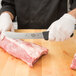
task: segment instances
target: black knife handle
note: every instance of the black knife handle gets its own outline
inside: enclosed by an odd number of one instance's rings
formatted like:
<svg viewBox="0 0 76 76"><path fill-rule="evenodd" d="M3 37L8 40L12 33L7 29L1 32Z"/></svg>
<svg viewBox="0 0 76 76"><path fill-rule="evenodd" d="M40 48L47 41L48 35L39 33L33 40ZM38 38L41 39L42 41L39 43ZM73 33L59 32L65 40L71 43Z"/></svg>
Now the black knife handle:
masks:
<svg viewBox="0 0 76 76"><path fill-rule="evenodd" d="M70 37L73 37L74 33L72 33ZM76 26L75 24L74 30L76 30Z"/></svg>
<svg viewBox="0 0 76 76"><path fill-rule="evenodd" d="M72 33L70 37L73 37L74 33Z"/></svg>
<svg viewBox="0 0 76 76"><path fill-rule="evenodd" d="M44 31L43 34L44 39L47 40L49 39L49 31ZM74 33L72 33L70 37L73 37Z"/></svg>
<svg viewBox="0 0 76 76"><path fill-rule="evenodd" d="M44 39L46 40L50 39L48 38L49 36L49 31L44 31L43 34Z"/></svg>

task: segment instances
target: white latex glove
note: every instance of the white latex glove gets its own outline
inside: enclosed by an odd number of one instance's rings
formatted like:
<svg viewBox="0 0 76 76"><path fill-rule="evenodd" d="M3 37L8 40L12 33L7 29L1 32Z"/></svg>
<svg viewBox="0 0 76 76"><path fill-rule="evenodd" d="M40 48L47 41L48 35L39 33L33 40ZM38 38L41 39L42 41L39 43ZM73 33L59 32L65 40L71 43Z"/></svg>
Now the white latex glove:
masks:
<svg viewBox="0 0 76 76"><path fill-rule="evenodd" d="M62 41L66 40L66 39L70 38L71 34L74 32L74 28L76 21L76 19L72 16L69 14L64 14L60 19L52 23L50 27L48 28L49 34L49 40Z"/></svg>
<svg viewBox="0 0 76 76"><path fill-rule="evenodd" d="M14 31L13 25L10 15L8 13L4 13L0 15L0 29L1 35L1 39L3 39L4 35L3 37L3 32L6 31Z"/></svg>

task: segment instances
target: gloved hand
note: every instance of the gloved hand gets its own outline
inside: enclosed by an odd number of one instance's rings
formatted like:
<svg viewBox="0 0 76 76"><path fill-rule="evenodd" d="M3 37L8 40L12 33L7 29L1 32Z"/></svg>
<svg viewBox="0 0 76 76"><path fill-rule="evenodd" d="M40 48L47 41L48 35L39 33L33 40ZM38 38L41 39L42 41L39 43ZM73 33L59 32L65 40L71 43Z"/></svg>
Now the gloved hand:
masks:
<svg viewBox="0 0 76 76"><path fill-rule="evenodd" d="M74 28L76 21L76 19L72 16L69 14L64 14L60 19L52 23L50 27L48 28L49 34L49 40L62 41L66 40L66 39L70 38L71 34L74 32Z"/></svg>
<svg viewBox="0 0 76 76"><path fill-rule="evenodd" d="M3 32L6 31L14 31L13 25L10 15L7 13L2 13L0 16L0 27L1 37L2 40L3 36Z"/></svg>

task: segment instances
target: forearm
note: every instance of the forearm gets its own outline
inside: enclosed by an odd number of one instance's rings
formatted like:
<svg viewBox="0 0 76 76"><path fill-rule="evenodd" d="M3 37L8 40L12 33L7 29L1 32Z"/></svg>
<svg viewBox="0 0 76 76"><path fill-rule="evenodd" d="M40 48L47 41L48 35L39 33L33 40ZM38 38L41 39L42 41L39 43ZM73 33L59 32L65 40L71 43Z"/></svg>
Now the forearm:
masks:
<svg viewBox="0 0 76 76"><path fill-rule="evenodd" d="M7 12L11 17L11 18L14 22L16 15L16 13L14 0L9 1L11 0L2 0L1 2L2 8L0 10L0 14Z"/></svg>
<svg viewBox="0 0 76 76"><path fill-rule="evenodd" d="M6 11L0 14L7 13L10 15L12 21L14 18L14 17L12 13L8 11Z"/></svg>
<svg viewBox="0 0 76 76"><path fill-rule="evenodd" d="M71 15L75 18L76 18L76 8L71 11L67 13Z"/></svg>

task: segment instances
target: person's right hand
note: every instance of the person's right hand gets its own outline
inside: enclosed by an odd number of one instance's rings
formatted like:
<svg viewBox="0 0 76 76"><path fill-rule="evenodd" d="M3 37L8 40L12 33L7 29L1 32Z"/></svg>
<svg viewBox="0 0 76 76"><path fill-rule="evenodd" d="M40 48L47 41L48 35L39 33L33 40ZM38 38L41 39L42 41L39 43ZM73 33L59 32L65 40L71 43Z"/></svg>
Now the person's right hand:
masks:
<svg viewBox="0 0 76 76"><path fill-rule="evenodd" d="M2 13L0 16L0 29L1 35L1 39L3 39L3 34L1 34L5 31L14 31L13 25L10 15L7 13Z"/></svg>
<svg viewBox="0 0 76 76"><path fill-rule="evenodd" d="M63 41L69 38L70 38L70 37L74 31L74 26L75 28L76 21L75 17L74 17L71 15L67 13L68 14L65 14L59 19L52 23L48 29L49 33L49 40L58 41Z"/></svg>

